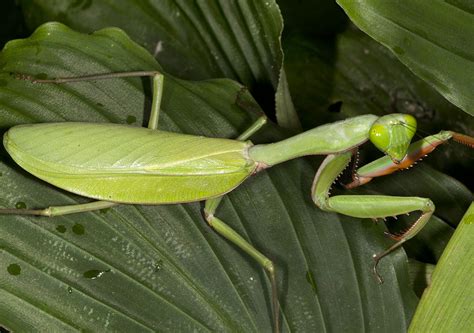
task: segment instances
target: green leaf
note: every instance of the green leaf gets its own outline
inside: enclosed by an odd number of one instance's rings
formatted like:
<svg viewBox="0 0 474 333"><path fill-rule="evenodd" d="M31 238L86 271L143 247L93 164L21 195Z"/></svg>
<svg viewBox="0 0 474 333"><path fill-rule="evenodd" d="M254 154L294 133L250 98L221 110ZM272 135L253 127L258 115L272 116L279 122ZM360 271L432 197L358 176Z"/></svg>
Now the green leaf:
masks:
<svg viewBox="0 0 474 333"><path fill-rule="evenodd" d="M470 332L474 330L474 305L473 301L474 295L474 281L471 276L474 269L474 249L473 245L474 239L474 204L471 204L445 251L434 271L431 285L424 293L408 332Z"/></svg>
<svg viewBox="0 0 474 333"><path fill-rule="evenodd" d="M283 127L288 129L293 132L299 132L302 130L302 126L298 118L295 113L296 112L294 106L289 89L287 81L285 69L282 67L280 79L280 83L277 90L276 97L276 115L279 125Z"/></svg>
<svg viewBox="0 0 474 333"><path fill-rule="evenodd" d="M21 1L29 26L35 27L42 23L53 20L62 22L79 31L88 32L111 26L122 28L137 42L151 52L169 73L185 79L204 79L222 77L234 79L247 86L268 114L274 115L276 105L277 115L280 125L289 128L298 129L298 121L291 103L280 103L280 95L292 99L286 92L286 83L282 71L283 54L281 49L280 40L283 27L283 20L275 0L242 1L182 1L178 0L168 1L165 6L162 1L150 1L145 4L139 0L113 2L102 0L69 0L58 2L40 0L28 1Z"/></svg>
<svg viewBox="0 0 474 333"><path fill-rule="evenodd" d="M105 211L52 218L2 216L0 220L0 323L15 331L39 330L44 331L104 330L109 331L269 331L271 327L270 292L267 277L254 261L213 232L205 223L201 214L202 204L154 206L122 206ZM274 167L253 177L226 197L217 215L276 262L284 331L378 331L405 332L417 301L409 285L404 252L399 250L379 265L386 282L379 286L371 273L373 253L379 253L391 243L382 237L383 225L319 211L312 202L309 194L314 170L303 159ZM44 85L12 79L10 72L52 77L144 69L161 69L152 56L135 44L119 29L105 29L91 35L79 34L59 24L41 26L30 39L10 42L0 55L0 126L5 129L19 123L62 121L114 122L139 126L145 122L149 106L149 80L122 79L59 85ZM240 85L228 80L188 82L166 75L160 125L162 129L216 137L234 137L252 123L256 116L252 111L259 108ZM0 204L5 207L42 207L87 201L54 188L26 174L5 154L2 158L0 184ZM270 142L282 137L275 127L269 126L254 140Z"/></svg>
<svg viewBox="0 0 474 333"><path fill-rule="evenodd" d="M431 282L431 277L434 270L436 266L431 264L427 264L422 262L417 261L413 259L409 259L409 274L412 281L413 287L417 296L421 297L425 289Z"/></svg>
<svg viewBox="0 0 474 333"><path fill-rule="evenodd" d="M420 0L412 1L344 0L337 0L354 23L361 29L375 39L392 50L400 60L416 74L434 87L448 100L469 114L474 115L474 83L472 79L474 72L474 13L468 10L467 1L447 1L437 0L428 2Z"/></svg>

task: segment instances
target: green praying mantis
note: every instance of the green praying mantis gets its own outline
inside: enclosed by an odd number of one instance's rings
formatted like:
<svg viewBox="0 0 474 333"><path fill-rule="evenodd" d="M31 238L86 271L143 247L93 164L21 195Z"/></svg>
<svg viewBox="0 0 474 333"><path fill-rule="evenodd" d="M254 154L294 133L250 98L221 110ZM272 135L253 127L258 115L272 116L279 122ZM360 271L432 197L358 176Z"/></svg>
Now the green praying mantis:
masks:
<svg viewBox="0 0 474 333"><path fill-rule="evenodd" d="M399 235L389 234L396 242L382 253L374 255L373 271L379 282L383 281L376 268L381 259L418 233L429 220L436 207L429 198L374 195L329 195L332 184L349 164L358 147L369 140L386 155L354 171L352 182L344 186L349 189L368 183L372 178L386 175L398 170L407 168L450 138L474 148L474 138L450 131L444 131L411 143L416 130L416 118L406 114L392 114L384 116L364 115L321 126L275 143L253 145L248 139L267 122L263 115L235 140L186 135L158 130L160 107L164 81L163 75L155 71L144 71L41 80L28 76L19 77L37 83L61 83L124 77L149 76L153 78L153 100L148 128L143 128L112 124L76 123L68 122L13 126L4 136L4 146L15 162L29 173L61 189L97 200L86 204L50 207L43 209L0 209L0 214L17 214L47 216L56 216L98 210L121 204L171 204L204 201L204 218L215 231L248 254L268 272L272 287L272 301L275 331L279 331L279 305L277 297L276 269L272 261L215 215L223 195L233 190L249 177L276 164L307 155L327 155L317 172L311 190L311 196L315 204L323 210L361 218L383 218L418 211L422 214L408 230Z"/></svg>

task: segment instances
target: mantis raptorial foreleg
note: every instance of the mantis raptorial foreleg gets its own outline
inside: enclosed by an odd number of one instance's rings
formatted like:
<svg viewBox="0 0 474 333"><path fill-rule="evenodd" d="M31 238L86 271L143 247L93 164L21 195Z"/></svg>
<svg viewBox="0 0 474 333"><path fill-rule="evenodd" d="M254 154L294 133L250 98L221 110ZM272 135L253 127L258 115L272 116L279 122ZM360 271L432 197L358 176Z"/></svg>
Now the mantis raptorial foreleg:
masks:
<svg viewBox="0 0 474 333"><path fill-rule="evenodd" d="M418 141L411 144L408 149L405 158L397 164L395 163L387 156L382 157L357 169L353 176L353 180L351 183L344 185L348 190L367 183L376 177L388 175L396 171L406 169L410 167L425 156L432 152L437 146L446 142L451 139L458 142L474 148L474 139L469 136L451 131L441 131L440 133L426 137Z"/></svg>
<svg viewBox="0 0 474 333"><path fill-rule="evenodd" d="M126 77L132 77L151 76L153 79L153 99L148 128L154 130L158 129L159 115L162 96L164 76L160 72L154 71L141 71L139 72L133 72L113 73L76 77L48 79L37 79L27 76L21 76L20 79L30 80L35 83L52 83L59 84L71 82L77 82L115 78ZM27 215L46 216L51 217L99 210L112 207L120 203L105 201L95 201L89 203L83 204L60 206L53 206L42 209L0 209L1 214Z"/></svg>
<svg viewBox="0 0 474 333"><path fill-rule="evenodd" d="M351 159L352 152L347 152L336 154L328 155L319 168L313 183L312 194L313 201L322 209L360 218L370 218L374 219L400 215L420 210L421 215L406 231L399 235L387 234L397 242L381 253L374 256L375 263L373 269L379 281L383 281L377 270L377 265L381 259L417 234L429 220L435 209L434 203L430 199L417 197L401 197L377 195L341 195L330 197L329 192L332 184L349 163ZM410 145L405 158L398 163L394 163L390 157L385 156L360 168L354 173L352 182L344 187L353 188L369 182L372 178L390 174L398 170L407 168L432 151L439 145L451 139L470 146L474 148L474 142L471 137L450 131L443 131L435 135L429 136Z"/></svg>
<svg viewBox="0 0 474 333"><path fill-rule="evenodd" d="M377 271L377 265L381 259L418 233L428 221L435 209L433 202L429 199L416 197L402 197L378 195L339 195L330 197L329 193L331 186L338 176L350 162L352 152L328 155L319 168L313 183L312 192L313 201L323 210L335 212L350 216L361 218L370 218L374 219L400 215L419 210L422 214L412 226L400 236L392 236L398 241L385 251L373 257L375 261L373 270L380 283L384 281Z"/></svg>

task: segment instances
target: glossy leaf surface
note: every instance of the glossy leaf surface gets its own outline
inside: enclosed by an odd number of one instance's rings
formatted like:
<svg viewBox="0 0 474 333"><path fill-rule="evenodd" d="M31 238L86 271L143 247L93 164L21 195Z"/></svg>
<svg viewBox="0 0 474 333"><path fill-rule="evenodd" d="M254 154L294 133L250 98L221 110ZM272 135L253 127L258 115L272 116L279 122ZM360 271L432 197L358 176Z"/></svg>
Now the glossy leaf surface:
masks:
<svg viewBox="0 0 474 333"><path fill-rule="evenodd" d="M430 286L424 293L416 313L410 326L409 332L431 331L448 332L468 332L474 330L474 307L473 303L474 293L474 282L472 278L474 249L472 245L474 241L474 204L471 204L440 260L434 272Z"/></svg>
<svg viewBox="0 0 474 333"><path fill-rule="evenodd" d="M472 92L474 88L473 80L474 70L474 13L468 9L468 1L447 1L437 0L428 2L420 0L412 1L344 0L337 0L355 24L372 37L392 50L400 60L416 74L434 87L448 100L466 112L474 116L474 98Z"/></svg>

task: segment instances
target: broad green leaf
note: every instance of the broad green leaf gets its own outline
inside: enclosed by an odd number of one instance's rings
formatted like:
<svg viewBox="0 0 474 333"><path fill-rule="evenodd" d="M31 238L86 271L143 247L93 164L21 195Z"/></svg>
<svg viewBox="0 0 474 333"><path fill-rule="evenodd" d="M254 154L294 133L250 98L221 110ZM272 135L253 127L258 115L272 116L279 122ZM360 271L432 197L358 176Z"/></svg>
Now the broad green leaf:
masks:
<svg viewBox="0 0 474 333"><path fill-rule="evenodd" d="M130 331L267 331L271 329L269 283L262 269L243 253L214 233L203 221L201 203L182 205L154 206L122 206L105 211L54 218L4 216L0 217L0 324L16 331L75 331L79 330ZM311 201L309 193L314 170L306 161L298 160L274 167L253 177L227 196L217 214L277 264L283 331L378 331L405 332L417 301L409 285L404 252L399 250L384 260L380 267L386 283L379 286L371 273L372 255L385 249L390 243L381 236L384 227L369 220L360 220L319 211ZM0 125L4 129L19 123L62 121L108 121L139 126L145 122L149 106L149 81L137 79L98 81L60 85L44 85L15 80L9 72L55 77L105 72L160 68L151 55L135 44L119 29L105 29L90 35L79 34L59 24L49 24L41 27L28 39L9 43L0 55ZM186 82L166 74L161 119L162 129L218 137L234 137L252 123L257 106L241 86L229 80ZM16 166L6 154L2 158L0 184L0 204L5 207L23 206L34 207L69 204L87 201L56 189L30 176ZM254 140L270 142L282 137L273 126L269 126Z"/></svg>
<svg viewBox="0 0 474 333"><path fill-rule="evenodd" d="M474 239L474 204L472 204L465 215L442 256L433 274L432 282L425 292L410 326L409 332L472 332L474 328L474 281L471 276L474 269L474 249L473 245Z"/></svg>
<svg viewBox="0 0 474 333"><path fill-rule="evenodd" d="M283 127L298 129L299 125L291 102L287 102L290 97L286 90L286 83L282 65L283 57L280 42L283 25L281 14L275 0L241 1L220 0L216 1L199 1L177 0L163 2L158 0L144 2L140 0L110 2L105 0L69 0L61 1L29 0L21 1L27 22L31 28L48 21L59 21L81 32L90 32L110 26L122 28L136 41L153 54L167 72L182 78L193 79L204 79L220 77L232 78L247 86L269 115L274 115L275 106L279 122Z"/></svg>
<svg viewBox="0 0 474 333"><path fill-rule="evenodd" d="M432 264L425 264L427 263L417 261L413 259L409 259L409 274L412 281L413 287L417 296L421 297L425 289L431 282L432 274L436 266Z"/></svg>
<svg viewBox="0 0 474 333"><path fill-rule="evenodd" d="M449 1L435 0L427 2L422 0L402 1L354 0L338 0L338 2L357 26L376 40L392 50L400 60L416 74L435 88L448 100L469 114L474 115L474 84L472 79L474 72L474 13L468 9L468 1Z"/></svg>
<svg viewBox="0 0 474 333"><path fill-rule="evenodd" d="M276 115L279 125L288 129L293 132L299 132L302 130L302 126L295 112L294 106L289 89L287 81L285 69L284 71L283 67L281 71L280 82L276 94Z"/></svg>

